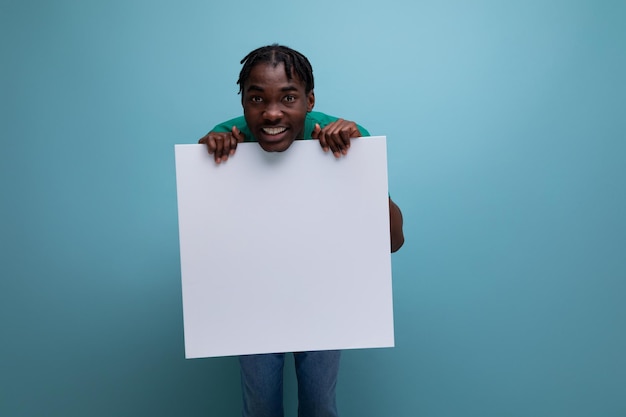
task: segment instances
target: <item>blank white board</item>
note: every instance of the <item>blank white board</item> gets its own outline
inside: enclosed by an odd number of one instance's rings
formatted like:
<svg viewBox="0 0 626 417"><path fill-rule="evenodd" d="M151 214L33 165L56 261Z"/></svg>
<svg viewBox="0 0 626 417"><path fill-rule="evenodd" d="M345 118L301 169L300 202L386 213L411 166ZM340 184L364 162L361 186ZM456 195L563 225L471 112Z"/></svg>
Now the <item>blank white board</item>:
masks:
<svg viewBox="0 0 626 417"><path fill-rule="evenodd" d="M186 358L225 356L246 354L381 347L392 347L394 343L386 150L386 137L366 137L352 140L348 155L338 159L322 151L317 140L297 140L283 153L264 152L257 143L240 143L235 155L223 164L215 164L205 145L175 145L185 347Z"/></svg>

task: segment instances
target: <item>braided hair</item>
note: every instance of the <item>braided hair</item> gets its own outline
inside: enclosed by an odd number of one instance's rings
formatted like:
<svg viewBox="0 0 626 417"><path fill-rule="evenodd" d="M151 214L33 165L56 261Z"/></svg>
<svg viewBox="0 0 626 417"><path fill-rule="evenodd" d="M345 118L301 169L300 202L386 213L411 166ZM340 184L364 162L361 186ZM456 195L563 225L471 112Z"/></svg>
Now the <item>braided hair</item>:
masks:
<svg viewBox="0 0 626 417"><path fill-rule="evenodd" d="M242 59L240 63L243 64L237 83L239 86L239 94L243 93L243 87L248 78L253 67L264 63L273 65L275 67L283 62L287 78L291 80L294 73L305 85L305 91L307 94L314 89L314 80L312 67L308 59L300 53L288 47L274 43L276 44L265 46L254 50Z"/></svg>

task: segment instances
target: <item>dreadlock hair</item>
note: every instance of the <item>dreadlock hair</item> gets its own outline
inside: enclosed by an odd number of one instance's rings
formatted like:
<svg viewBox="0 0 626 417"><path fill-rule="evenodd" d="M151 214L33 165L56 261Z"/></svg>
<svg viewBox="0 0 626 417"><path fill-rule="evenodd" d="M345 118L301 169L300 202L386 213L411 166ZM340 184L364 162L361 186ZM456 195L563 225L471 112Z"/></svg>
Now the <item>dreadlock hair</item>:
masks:
<svg viewBox="0 0 626 417"><path fill-rule="evenodd" d="M314 80L312 67L308 59L300 53L288 47L274 43L274 44L258 48L252 51L239 62L243 65L237 83L239 86L239 94L243 93L243 87L248 78L253 67L259 64L265 63L273 65L275 67L283 62L287 78L291 81L293 73L305 83L305 91L307 94L314 89Z"/></svg>

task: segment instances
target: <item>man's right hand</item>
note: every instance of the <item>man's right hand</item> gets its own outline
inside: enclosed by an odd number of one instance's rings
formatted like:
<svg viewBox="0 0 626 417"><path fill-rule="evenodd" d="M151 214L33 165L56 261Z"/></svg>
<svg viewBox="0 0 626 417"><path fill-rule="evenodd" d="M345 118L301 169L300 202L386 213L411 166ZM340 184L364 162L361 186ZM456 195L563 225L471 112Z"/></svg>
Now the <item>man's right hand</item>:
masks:
<svg viewBox="0 0 626 417"><path fill-rule="evenodd" d="M224 162L235 153L238 143L243 142L246 136L234 125L231 132L210 132L200 139L199 138L198 144L207 144L208 153L214 155L215 162L218 163Z"/></svg>

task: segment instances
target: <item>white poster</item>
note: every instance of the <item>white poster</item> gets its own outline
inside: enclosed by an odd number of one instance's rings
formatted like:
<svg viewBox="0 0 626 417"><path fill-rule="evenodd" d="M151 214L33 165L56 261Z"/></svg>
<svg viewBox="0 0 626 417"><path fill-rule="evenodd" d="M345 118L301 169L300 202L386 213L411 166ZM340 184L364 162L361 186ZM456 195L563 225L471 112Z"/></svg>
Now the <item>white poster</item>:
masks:
<svg viewBox="0 0 626 417"><path fill-rule="evenodd" d="M175 145L185 345L186 357L191 358L261 353L381 347L392 347L394 343L386 147L386 137L366 137L352 140L349 154L338 159L330 153L324 153L316 140L297 140L283 153L267 153L256 143L240 143L235 154L226 163L216 164L204 145Z"/></svg>

